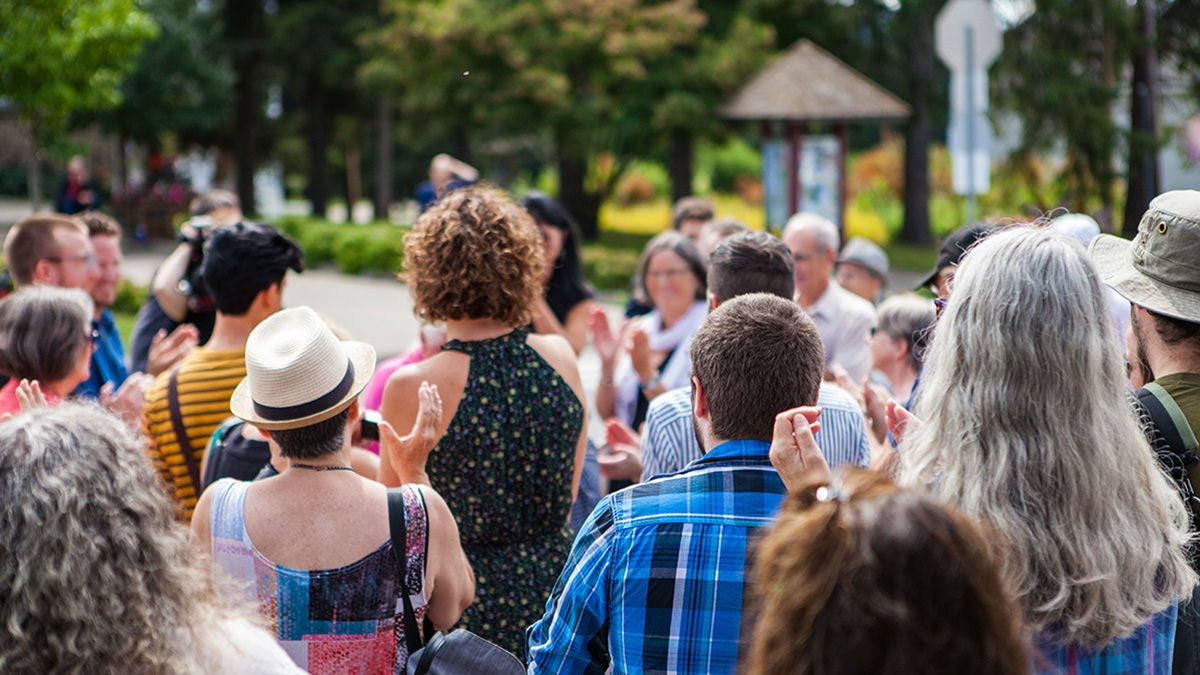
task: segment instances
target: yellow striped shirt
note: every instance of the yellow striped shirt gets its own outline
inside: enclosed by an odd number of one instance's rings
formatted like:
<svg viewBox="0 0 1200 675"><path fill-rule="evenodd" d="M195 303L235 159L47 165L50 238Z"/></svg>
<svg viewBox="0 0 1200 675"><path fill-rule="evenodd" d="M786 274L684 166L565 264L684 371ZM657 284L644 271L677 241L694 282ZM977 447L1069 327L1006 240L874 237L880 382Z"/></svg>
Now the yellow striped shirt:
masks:
<svg viewBox="0 0 1200 675"><path fill-rule="evenodd" d="M230 416L230 398L234 389L246 375L244 350L213 352L200 348L191 352L181 363L177 382L181 417L190 440L195 463L199 467L211 436L221 422ZM168 401L169 380L171 371L159 375L148 393L143 413L143 429L149 441L149 453L153 463L165 482L173 488L182 521L189 524L198 499L198 492L192 481L173 426Z"/></svg>

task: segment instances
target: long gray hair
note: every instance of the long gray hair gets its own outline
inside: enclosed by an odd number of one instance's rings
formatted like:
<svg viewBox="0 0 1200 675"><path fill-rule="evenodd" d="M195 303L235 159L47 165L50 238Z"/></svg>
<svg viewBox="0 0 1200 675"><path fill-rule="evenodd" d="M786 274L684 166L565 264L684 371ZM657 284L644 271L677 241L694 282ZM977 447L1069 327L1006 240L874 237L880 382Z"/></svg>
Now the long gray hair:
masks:
<svg viewBox="0 0 1200 675"><path fill-rule="evenodd" d="M1081 247L1050 231L1019 226L988 237L966 256L928 352L917 413L925 423L905 437L902 447L902 483L931 485L941 497L992 526L1005 580L1020 602L1028 628L1054 641L1099 646L1130 633L1152 615L1189 594L1197 581L1181 550L1187 539L1187 522L1182 502L1155 460L1125 398L1122 362L1097 273Z"/></svg>
<svg viewBox="0 0 1200 675"><path fill-rule="evenodd" d="M5 637L0 640L0 672L134 672L183 673L204 671L214 623L234 615L215 601L208 577L189 553L186 530L174 519L174 508L144 455L141 441L118 419L92 405L65 403L56 408L35 410L0 424L0 551L0 624Z"/></svg>

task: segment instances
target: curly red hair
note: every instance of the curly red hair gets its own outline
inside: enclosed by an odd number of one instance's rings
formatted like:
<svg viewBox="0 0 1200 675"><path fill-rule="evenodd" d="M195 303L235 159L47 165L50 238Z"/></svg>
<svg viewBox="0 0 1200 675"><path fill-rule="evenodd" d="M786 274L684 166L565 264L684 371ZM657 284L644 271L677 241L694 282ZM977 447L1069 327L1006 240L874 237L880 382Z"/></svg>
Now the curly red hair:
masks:
<svg viewBox="0 0 1200 675"><path fill-rule="evenodd" d="M455 190L447 194L419 218L412 231L404 237L405 269L400 278L409 285L414 301L416 314L425 321L476 319L495 319L515 327L531 323L534 303L542 292L541 276L544 264L540 234L531 216L497 188L477 186Z"/></svg>

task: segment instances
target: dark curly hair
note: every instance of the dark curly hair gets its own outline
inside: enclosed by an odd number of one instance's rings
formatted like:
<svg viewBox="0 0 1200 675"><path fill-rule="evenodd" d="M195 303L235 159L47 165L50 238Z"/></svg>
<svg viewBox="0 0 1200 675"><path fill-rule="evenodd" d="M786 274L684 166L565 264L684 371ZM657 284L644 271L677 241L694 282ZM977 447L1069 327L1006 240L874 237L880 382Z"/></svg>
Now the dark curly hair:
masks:
<svg viewBox="0 0 1200 675"><path fill-rule="evenodd" d="M495 319L515 327L531 323L533 305L542 292L541 276L544 264L539 231L529 214L497 188L476 186L456 190L446 195L420 217L413 229L404 239L405 269L400 278L410 287L417 316L426 321L474 319Z"/></svg>

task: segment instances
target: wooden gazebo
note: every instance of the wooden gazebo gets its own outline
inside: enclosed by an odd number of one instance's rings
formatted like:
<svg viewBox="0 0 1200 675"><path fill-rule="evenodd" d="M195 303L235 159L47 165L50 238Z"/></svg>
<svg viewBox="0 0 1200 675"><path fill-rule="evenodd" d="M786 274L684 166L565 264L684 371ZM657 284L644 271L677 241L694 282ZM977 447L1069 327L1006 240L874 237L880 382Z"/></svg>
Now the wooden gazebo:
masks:
<svg viewBox="0 0 1200 675"><path fill-rule="evenodd" d="M831 124L838 139L839 150L840 182L838 188L839 226L845 228L847 127L851 123L880 123L906 120L912 113L907 103L807 39L798 42L749 81L718 112L719 117L730 120L762 123L764 138L778 137L781 132L787 138L788 214L799 211L802 193L800 160L805 136L812 124Z"/></svg>

